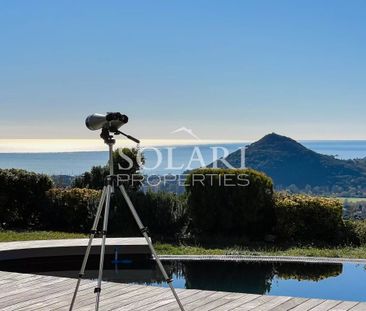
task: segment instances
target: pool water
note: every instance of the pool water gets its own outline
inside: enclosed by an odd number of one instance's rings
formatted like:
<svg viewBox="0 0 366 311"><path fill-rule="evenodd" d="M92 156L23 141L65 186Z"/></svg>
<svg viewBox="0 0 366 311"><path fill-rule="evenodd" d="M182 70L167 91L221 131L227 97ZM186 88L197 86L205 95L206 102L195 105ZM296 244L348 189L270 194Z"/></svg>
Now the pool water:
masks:
<svg viewBox="0 0 366 311"><path fill-rule="evenodd" d="M343 300L366 301L366 293L364 289L366 282L366 274L365 265L348 263L342 264L309 264L295 263L263 262L201 261L163 261L164 265L176 288L196 289L274 295ZM128 258L118 265L113 263L113 257L106 256L103 280L114 282L142 284L157 286L167 286L164 281L154 261L140 258ZM81 265L82 257L72 257L41 258L6 261L0 261L0 270L56 276L71 277L77 277ZM93 256L89 260L85 278L96 279L99 257Z"/></svg>

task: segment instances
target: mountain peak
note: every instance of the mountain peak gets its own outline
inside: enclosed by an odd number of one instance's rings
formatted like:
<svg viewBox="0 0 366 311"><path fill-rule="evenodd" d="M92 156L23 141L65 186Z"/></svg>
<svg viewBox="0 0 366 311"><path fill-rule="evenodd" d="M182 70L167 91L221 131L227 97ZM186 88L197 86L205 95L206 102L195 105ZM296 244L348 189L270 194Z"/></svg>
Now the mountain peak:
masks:
<svg viewBox="0 0 366 311"><path fill-rule="evenodd" d="M366 185L366 172L355 164L348 161L336 159L330 156L320 154L307 148L291 138L274 133L270 133L248 146L245 152L245 159L246 167L252 168L265 173L272 178L276 186L280 188L295 185L300 188L304 188L307 185L314 186L331 187L334 185L340 185L345 188L350 186L354 187L362 179ZM242 163L242 151L238 150L225 157L228 163L235 167L241 167ZM221 167L225 167L222 163Z"/></svg>
<svg viewBox="0 0 366 311"><path fill-rule="evenodd" d="M289 137L278 134L274 132L273 132L269 134L267 134L260 139L259 141L264 139L267 140L284 140L282 139L290 140L294 140L290 138Z"/></svg>
<svg viewBox="0 0 366 311"><path fill-rule="evenodd" d="M301 151L308 150L308 149L296 141L286 136L284 136L277 134L273 132L273 133L268 134L263 137L259 140L249 145L248 149L256 149L260 148L261 149L265 148L266 149L273 149L291 151Z"/></svg>

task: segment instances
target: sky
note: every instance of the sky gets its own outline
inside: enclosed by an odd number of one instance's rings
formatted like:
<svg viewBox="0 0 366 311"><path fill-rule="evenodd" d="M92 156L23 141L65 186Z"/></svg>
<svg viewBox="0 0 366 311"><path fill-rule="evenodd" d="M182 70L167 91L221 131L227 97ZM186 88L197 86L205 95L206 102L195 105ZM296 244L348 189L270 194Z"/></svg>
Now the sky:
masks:
<svg viewBox="0 0 366 311"><path fill-rule="evenodd" d="M186 127L202 139L219 140L255 140L272 131L298 139L366 139L366 1L358 0L287 1L253 0L136 1L68 1L0 0L0 139L40 139L96 139L100 133L86 129L84 122L86 116L95 112L119 111L129 116L129 122L122 129L135 136L147 139L161 139L190 138L171 133L177 128Z"/></svg>

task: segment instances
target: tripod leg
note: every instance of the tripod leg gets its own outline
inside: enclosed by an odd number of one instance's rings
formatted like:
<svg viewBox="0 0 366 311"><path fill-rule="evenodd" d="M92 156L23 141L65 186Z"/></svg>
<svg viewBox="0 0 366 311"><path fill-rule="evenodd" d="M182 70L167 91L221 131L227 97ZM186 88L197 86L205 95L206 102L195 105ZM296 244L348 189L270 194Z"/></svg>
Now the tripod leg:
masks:
<svg viewBox="0 0 366 311"><path fill-rule="evenodd" d="M113 186L110 183L107 187L107 191L105 206L103 223L102 242L101 247L100 260L98 278L97 285L94 291L96 294L96 303L95 310L98 311L99 309L99 302L100 298L101 286L103 270L104 263L105 247L107 230L110 205L111 195Z"/></svg>
<svg viewBox="0 0 366 311"><path fill-rule="evenodd" d="M82 278L83 278L85 271L86 266L90 252L92 244L92 242L95 236L98 225L100 218L101 213L103 209L104 203L106 197L107 189L106 185L103 189L100 201L99 202L97 211L95 216L93 225L91 231L90 230L89 240L86 251L84 255L84 256L81 268L79 273L77 282L73 296L70 306L69 311L72 311L80 284Z"/></svg>
<svg viewBox="0 0 366 311"><path fill-rule="evenodd" d="M156 252L150 239L147 232L147 228L143 225L140 218L129 197L122 183L119 187L119 188L137 224L148 244L151 252L155 258L155 259L162 274L165 280L168 284L179 306L181 311L185 311L183 306L172 284L172 281L168 276L161 262L159 257Z"/></svg>

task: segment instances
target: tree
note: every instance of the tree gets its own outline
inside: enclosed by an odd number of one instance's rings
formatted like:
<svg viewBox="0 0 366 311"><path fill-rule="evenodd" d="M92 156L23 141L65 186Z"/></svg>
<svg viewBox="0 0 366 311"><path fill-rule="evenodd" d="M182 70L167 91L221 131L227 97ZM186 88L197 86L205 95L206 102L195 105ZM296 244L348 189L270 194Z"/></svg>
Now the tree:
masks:
<svg viewBox="0 0 366 311"><path fill-rule="evenodd" d="M113 169L115 175L120 175L124 181L125 180L124 184L127 189L136 190L142 185L138 180L142 180L142 176L140 173L140 164L144 164L145 162L144 156L141 153L141 162L138 161L138 153L139 151L135 148L122 148L114 151L113 156L113 161L114 165ZM86 172L80 176L76 177L72 185L73 188L79 188L102 189L105 183L105 179L109 174L109 164L103 166L93 166L90 172ZM132 175L134 177L132 180Z"/></svg>

